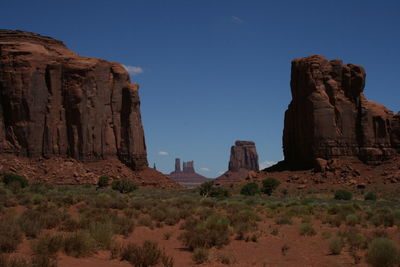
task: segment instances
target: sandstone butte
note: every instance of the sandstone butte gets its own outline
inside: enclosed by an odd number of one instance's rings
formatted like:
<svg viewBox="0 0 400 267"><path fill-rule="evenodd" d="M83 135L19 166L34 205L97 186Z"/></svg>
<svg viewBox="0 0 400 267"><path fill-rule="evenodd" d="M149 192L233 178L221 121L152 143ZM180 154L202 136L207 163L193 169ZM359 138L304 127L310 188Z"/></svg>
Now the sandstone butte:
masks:
<svg viewBox="0 0 400 267"><path fill-rule="evenodd" d="M175 162L175 170L168 175L170 178L182 185L190 187L194 186L199 185L202 183L210 181L211 180L197 173L196 172L194 166L194 161L183 162L183 167L181 171L181 166L180 159L176 157Z"/></svg>
<svg viewBox="0 0 400 267"><path fill-rule="evenodd" d="M131 83L128 73L121 64L109 62L101 59L80 56L69 49L60 41L33 33L20 31L0 30L0 155L8 158L2 161L2 172L7 171L8 167L22 173L28 168L34 168L28 175L43 175L51 180L43 169L51 169L42 159L50 159L51 164L62 164L56 158L72 159L72 165L88 162L99 162L109 159L117 159L125 165L118 167L120 171L111 171L112 178L121 178L120 174L125 172L126 176L130 175L127 170L121 171L126 166L139 176L138 172L148 176L157 177L153 184L160 182L169 187L177 185L160 173L148 168L146 148L140 110L139 87L137 83ZM88 179L93 183L95 176L102 173L98 165L96 174L89 168L80 173L75 174L76 177L92 173ZM11 155L17 156L13 160L20 165L7 167ZM65 183L74 183L67 174L57 173L66 179ZM82 177L82 183L89 182Z"/></svg>
<svg viewBox="0 0 400 267"><path fill-rule="evenodd" d="M366 72L362 66L351 64L345 64L340 60L328 60L321 56L314 55L307 57L292 60L291 75L291 86L292 100L285 114L283 137L284 159L284 164L292 169L310 168L316 164L320 165L326 160L344 157L355 157L369 164L377 164L394 157L400 152L400 113L395 115L383 105L366 99L363 93L366 76Z"/></svg>
<svg viewBox="0 0 400 267"><path fill-rule="evenodd" d="M243 180L247 178L251 178L256 175L256 173L259 169L259 162L255 144L253 141L236 141L234 146L231 147L230 160L228 166L228 171L216 178L215 182L218 184L227 184L237 182Z"/></svg>

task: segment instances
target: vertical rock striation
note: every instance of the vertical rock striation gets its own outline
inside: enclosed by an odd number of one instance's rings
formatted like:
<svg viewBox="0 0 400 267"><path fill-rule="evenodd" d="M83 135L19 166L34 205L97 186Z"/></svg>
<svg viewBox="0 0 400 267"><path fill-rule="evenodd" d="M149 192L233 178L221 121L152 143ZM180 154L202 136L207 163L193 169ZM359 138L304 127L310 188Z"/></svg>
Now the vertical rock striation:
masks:
<svg viewBox="0 0 400 267"><path fill-rule="evenodd" d="M18 31L0 30L0 153L8 153L28 157L50 157L55 156L70 157L83 161L91 161L116 156L123 162L134 170L140 170L148 166L144 134L141 119L138 85L130 83L129 75L121 64L108 62L100 59L79 56L70 50L60 41L32 33Z"/></svg>
<svg viewBox="0 0 400 267"><path fill-rule="evenodd" d="M378 163L393 156L398 148L399 140L399 119L383 105L367 100L363 93L366 75L364 68L358 65L350 64L343 64L341 60L328 60L321 56L313 55L308 57L292 60L291 81L292 100L285 114L283 142L285 162L293 168L307 168L312 166L316 158L328 159L345 156L355 156L368 163Z"/></svg>

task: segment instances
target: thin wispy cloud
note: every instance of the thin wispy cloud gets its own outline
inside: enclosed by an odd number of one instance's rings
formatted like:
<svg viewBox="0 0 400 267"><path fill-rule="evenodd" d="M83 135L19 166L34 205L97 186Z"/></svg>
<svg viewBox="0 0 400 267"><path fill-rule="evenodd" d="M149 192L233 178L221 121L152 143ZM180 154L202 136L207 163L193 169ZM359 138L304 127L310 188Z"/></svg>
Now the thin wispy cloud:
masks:
<svg viewBox="0 0 400 267"><path fill-rule="evenodd" d="M137 66L123 65L123 66L130 75L133 76L144 73L144 71L142 67Z"/></svg>
<svg viewBox="0 0 400 267"><path fill-rule="evenodd" d="M167 156L170 154L167 152L163 151L159 151L157 154L161 156Z"/></svg>
<svg viewBox="0 0 400 267"><path fill-rule="evenodd" d="M222 175L224 172L225 171L220 171L219 170L218 175Z"/></svg>
<svg viewBox="0 0 400 267"><path fill-rule="evenodd" d="M277 163L278 162L266 160L264 162L260 163L260 170L262 170L266 168L270 167Z"/></svg>
<svg viewBox="0 0 400 267"><path fill-rule="evenodd" d="M244 22L244 20L236 16L231 16L231 22L238 24L243 24Z"/></svg>
<svg viewBox="0 0 400 267"><path fill-rule="evenodd" d="M211 170L209 168L203 167L204 168L200 168L200 170L205 172L209 172Z"/></svg>

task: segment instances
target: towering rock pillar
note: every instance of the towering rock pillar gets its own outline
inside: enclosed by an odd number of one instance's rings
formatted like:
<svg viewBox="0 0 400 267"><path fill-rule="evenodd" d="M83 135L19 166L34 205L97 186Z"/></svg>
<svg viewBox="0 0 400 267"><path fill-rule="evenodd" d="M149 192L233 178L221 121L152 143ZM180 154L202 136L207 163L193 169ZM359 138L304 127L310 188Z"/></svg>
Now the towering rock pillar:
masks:
<svg viewBox="0 0 400 267"><path fill-rule="evenodd" d="M194 163L193 161L189 161L187 162L183 162L183 172L186 173L192 173L196 172L194 170Z"/></svg>
<svg viewBox="0 0 400 267"><path fill-rule="evenodd" d="M335 157L350 156L355 156L368 163L377 163L389 158L396 154L394 147L398 146L398 134L395 129L398 122L391 111L380 104L367 100L363 93L366 75L364 68L358 65L350 64L345 64L340 60L328 60L322 56L314 55L308 57L292 60L291 79L292 100L285 114L283 142L285 161L291 168L307 168L312 166L316 158L330 159Z"/></svg>
<svg viewBox="0 0 400 267"><path fill-rule="evenodd" d="M175 160L175 172L181 172L181 167L180 160L181 159L177 158Z"/></svg>
<svg viewBox="0 0 400 267"><path fill-rule="evenodd" d="M244 169L249 170L258 171L259 169L258 155L256 150L255 143L251 141L236 141L234 146L231 147L231 151L229 164L228 171L237 171L240 169Z"/></svg>

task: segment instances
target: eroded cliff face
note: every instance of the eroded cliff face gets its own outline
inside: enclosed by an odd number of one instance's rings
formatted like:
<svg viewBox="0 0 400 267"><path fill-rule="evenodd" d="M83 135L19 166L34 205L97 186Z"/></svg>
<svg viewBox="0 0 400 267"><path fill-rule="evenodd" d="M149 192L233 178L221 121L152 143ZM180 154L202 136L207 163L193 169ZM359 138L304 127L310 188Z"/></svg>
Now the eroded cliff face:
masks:
<svg viewBox="0 0 400 267"><path fill-rule="evenodd" d="M351 64L344 64L339 60L328 60L321 56L315 55L309 57L294 59L292 63L291 82L292 100L285 114L285 122L283 140L285 162L294 168L306 168L311 166L316 158L328 159L345 156L356 156L368 163L376 163L394 156L399 145L399 121L390 110L380 104L367 100L363 93L366 74L363 67Z"/></svg>
<svg viewBox="0 0 400 267"><path fill-rule="evenodd" d="M121 64L108 62L100 59L79 56L67 48L62 42L36 34L18 31L0 30L0 153L8 153L28 157L50 157L55 156L70 157L83 161L97 160L116 156L123 162L134 170L140 170L147 167L147 156L143 128L141 120L138 85L130 83L129 75Z"/></svg>

